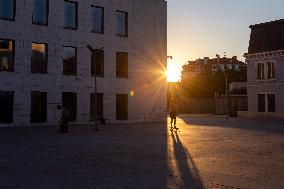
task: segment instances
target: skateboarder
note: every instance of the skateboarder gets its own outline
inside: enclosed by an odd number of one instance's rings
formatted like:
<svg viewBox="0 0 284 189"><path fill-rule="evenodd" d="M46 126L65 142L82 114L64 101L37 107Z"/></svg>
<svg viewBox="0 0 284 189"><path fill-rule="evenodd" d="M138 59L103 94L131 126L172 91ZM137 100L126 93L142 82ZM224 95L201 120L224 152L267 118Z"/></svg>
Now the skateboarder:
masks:
<svg viewBox="0 0 284 189"><path fill-rule="evenodd" d="M178 128L176 126L177 108L177 105L174 99L172 99L170 105L170 112L171 126L170 130L174 130L172 129L178 130ZM174 128L173 126L174 123Z"/></svg>

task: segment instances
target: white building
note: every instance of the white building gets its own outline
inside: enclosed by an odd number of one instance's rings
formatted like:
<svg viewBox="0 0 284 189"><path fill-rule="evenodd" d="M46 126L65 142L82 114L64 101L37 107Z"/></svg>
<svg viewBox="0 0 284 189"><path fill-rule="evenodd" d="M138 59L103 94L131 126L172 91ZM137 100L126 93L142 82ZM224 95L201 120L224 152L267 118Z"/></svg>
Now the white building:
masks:
<svg viewBox="0 0 284 189"><path fill-rule="evenodd" d="M75 0L71 1L45 0L25 0L21 1L4 0L0 2L0 126L19 125L47 125L59 123L60 113L55 109L59 103L70 109L74 123L89 123L94 117L95 74L97 78L97 113L108 122L131 122L160 120L165 118L166 102L166 79L164 73L166 60L167 32L167 5L165 0L121 0L117 1L103 0ZM91 45L96 50L93 54L88 50L87 45Z"/></svg>
<svg viewBox="0 0 284 189"><path fill-rule="evenodd" d="M248 112L240 112L240 115L246 117L275 117L284 118L284 101L283 97L284 91L284 19L270 22L257 24L250 26L251 32L248 53L245 54L246 62L248 63L247 78L248 106Z"/></svg>

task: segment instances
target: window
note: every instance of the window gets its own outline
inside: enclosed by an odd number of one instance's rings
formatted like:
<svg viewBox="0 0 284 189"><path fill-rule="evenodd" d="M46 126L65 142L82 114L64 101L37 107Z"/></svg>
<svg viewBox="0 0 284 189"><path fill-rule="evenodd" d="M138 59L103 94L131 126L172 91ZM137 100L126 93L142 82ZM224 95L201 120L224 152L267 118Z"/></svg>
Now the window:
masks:
<svg viewBox="0 0 284 189"><path fill-rule="evenodd" d="M70 47L64 46L63 49L63 74L66 75L77 75L77 49L74 47Z"/></svg>
<svg viewBox="0 0 284 189"><path fill-rule="evenodd" d="M265 112L265 94L259 94L257 95L258 99L258 112Z"/></svg>
<svg viewBox="0 0 284 189"><path fill-rule="evenodd" d="M34 73L47 73L47 45L45 44L36 43L32 43L32 57L31 72Z"/></svg>
<svg viewBox="0 0 284 189"><path fill-rule="evenodd" d="M103 118L103 94L101 93L91 93L90 98L90 117L91 121L94 121L96 117L98 119ZM98 116L95 116L96 115Z"/></svg>
<svg viewBox="0 0 284 189"><path fill-rule="evenodd" d="M10 91L1 91L0 89L0 124L3 123L12 123L13 121L13 106L14 96L14 92Z"/></svg>
<svg viewBox="0 0 284 189"><path fill-rule="evenodd" d="M128 95L126 94L116 94L116 120L127 120L128 118Z"/></svg>
<svg viewBox="0 0 284 189"><path fill-rule="evenodd" d="M124 52L117 52L116 55L116 76L119 78L128 78L128 53Z"/></svg>
<svg viewBox="0 0 284 189"><path fill-rule="evenodd" d="M230 71L232 68L232 64L228 64L227 67Z"/></svg>
<svg viewBox="0 0 284 189"><path fill-rule="evenodd" d="M275 104L275 94L267 94L268 106L268 112L275 112L276 111Z"/></svg>
<svg viewBox="0 0 284 189"><path fill-rule="evenodd" d="M16 1L14 0L0 0L0 19L13 20L15 19L15 5Z"/></svg>
<svg viewBox="0 0 284 189"><path fill-rule="evenodd" d="M267 79L275 79L275 64L271 62L268 62L267 65L267 69L268 67L267 72Z"/></svg>
<svg viewBox="0 0 284 189"><path fill-rule="evenodd" d="M64 28L71 29L77 29L78 27L78 4L77 2L65 1L64 4Z"/></svg>
<svg viewBox="0 0 284 189"><path fill-rule="evenodd" d="M195 70L196 71L198 72L201 71L201 66L200 65L196 65Z"/></svg>
<svg viewBox="0 0 284 189"><path fill-rule="evenodd" d="M215 65L212 66L212 71L216 71L217 70L217 66Z"/></svg>
<svg viewBox="0 0 284 189"><path fill-rule="evenodd" d="M14 70L14 41L10 40L0 39L0 72L3 71L13 72Z"/></svg>
<svg viewBox="0 0 284 189"><path fill-rule="evenodd" d="M264 63L258 63L257 66L257 79L260 80L264 80L265 76L264 78Z"/></svg>
<svg viewBox="0 0 284 189"><path fill-rule="evenodd" d="M77 94L75 93L67 92L63 92L62 95L62 105L68 112L70 116L70 121L76 121L77 109Z"/></svg>
<svg viewBox="0 0 284 189"><path fill-rule="evenodd" d="M238 64L235 65L235 70L240 71L240 65Z"/></svg>
<svg viewBox="0 0 284 189"><path fill-rule="evenodd" d="M47 120L47 94L46 92L42 92L32 91L31 94L31 107L30 122L33 123L39 123L46 122Z"/></svg>
<svg viewBox="0 0 284 189"><path fill-rule="evenodd" d="M48 8L49 4L48 0L33 0L33 11L32 20L33 24L44 25L48 25Z"/></svg>
<svg viewBox="0 0 284 189"><path fill-rule="evenodd" d="M91 7L92 11L92 32L97 33L104 33L104 8L95 6L93 6Z"/></svg>
<svg viewBox="0 0 284 189"><path fill-rule="evenodd" d="M128 13L126 12L120 11L115 12L117 13L117 36L126 37L128 36Z"/></svg>
<svg viewBox="0 0 284 189"><path fill-rule="evenodd" d="M94 52L92 53L91 62L91 75L94 76L96 75L97 76L103 77L104 75L104 50L98 49L94 49Z"/></svg>

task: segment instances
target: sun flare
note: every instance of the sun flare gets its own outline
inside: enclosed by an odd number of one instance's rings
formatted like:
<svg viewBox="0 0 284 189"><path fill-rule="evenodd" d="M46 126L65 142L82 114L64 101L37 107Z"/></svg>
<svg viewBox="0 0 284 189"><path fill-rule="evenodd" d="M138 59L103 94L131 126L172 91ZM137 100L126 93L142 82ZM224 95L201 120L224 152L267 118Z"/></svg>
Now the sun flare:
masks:
<svg viewBox="0 0 284 189"><path fill-rule="evenodd" d="M167 78L167 81L170 82L178 82L180 79L180 71L177 66L176 64L171 62L172 63L168 63L167 68L166 74Z"/></svg>

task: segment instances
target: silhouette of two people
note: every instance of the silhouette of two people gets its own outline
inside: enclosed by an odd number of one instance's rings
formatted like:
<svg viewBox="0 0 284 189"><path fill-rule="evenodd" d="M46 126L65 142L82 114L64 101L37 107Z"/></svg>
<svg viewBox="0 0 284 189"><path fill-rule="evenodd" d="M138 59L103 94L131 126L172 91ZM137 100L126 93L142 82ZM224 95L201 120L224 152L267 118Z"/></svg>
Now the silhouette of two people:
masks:
<svg viewBox="0 0 284 189"><path fill-rule="evenodd" d="M57 107L57 109L62 111L62 113L60 121L60 132L63 133L68 133L68 126L70 119L70 113L68 109L62 106L62 108L59 104Z"/></svg>

